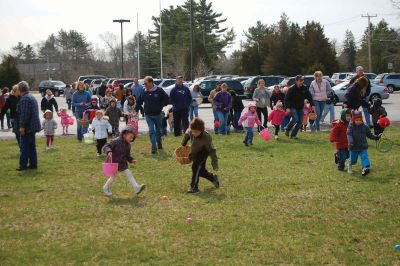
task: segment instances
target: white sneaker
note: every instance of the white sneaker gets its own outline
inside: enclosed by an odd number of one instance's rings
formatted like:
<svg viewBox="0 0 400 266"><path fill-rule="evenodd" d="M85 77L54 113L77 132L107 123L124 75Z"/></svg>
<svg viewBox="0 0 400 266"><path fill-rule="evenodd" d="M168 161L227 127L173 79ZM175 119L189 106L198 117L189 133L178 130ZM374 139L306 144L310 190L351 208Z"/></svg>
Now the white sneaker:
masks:
<svg viewBox="0 0 400 266"><path fill-rule="evenodd" d="M101 156L98 152L97 155L97 157L100 157Z"/></svg>
<svg viewBox="0 0 400 266"><path fill-rule="evenodd" d="M274 136L275 140L278 140L280 138L278 137L280 136L276 135Z"/></svg>
<svg viewBox="0 0 400 266"><path fill-rule="evenodd" d="M352 173L352 166L349 162L348 167L348 174L351 175Z"/></svg>
<svg viewBox="0 0 400 266"><path fill-rule="evenodd" d="M46 146L46 151L49 151L50 149L50 147L48 146Z"/></svg>
<svg viewBox="0 0 400 266"><path fill-rule="evenodd" d="M103 187L103 191L106 196L111 196L112 194L112 193L109 187Z"/></svg>
<svg viewBox="0 0 400 266"><path fill-rule="evenodd" d="M137 192L136 193L137 195L141 193L145 188L146 187L145 184L141 184L143 185L140 185Z"/></svg>

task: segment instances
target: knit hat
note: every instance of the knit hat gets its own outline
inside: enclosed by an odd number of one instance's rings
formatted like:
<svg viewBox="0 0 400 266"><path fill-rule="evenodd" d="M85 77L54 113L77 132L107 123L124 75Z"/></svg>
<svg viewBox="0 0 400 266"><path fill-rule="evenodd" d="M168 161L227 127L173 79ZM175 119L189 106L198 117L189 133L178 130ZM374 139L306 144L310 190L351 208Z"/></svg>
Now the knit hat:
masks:
<svg viewBox="0 0 400 266"><path fill-rule="evenodd" d="M131 125L129 125L125 127L121 132L121 136L122 136L127 133L133 133L135 137L136 135L137 130L135 126Z"/></svg>
<svg viewBox="0 0 400 266"><path fill-rule="evenodd" d="M46 109L43 115L44 118L46 118L46 114L49 113L53 114L53 112L52 111L47 109L47 111Z"/></svg>
<svg viewBox="0 0 400 266"><path fill-rule="evenodd" d="M347 119L346 121L346 116L347 114L351 114L350 109L345 109L347 108L343 109L342 109L340 113L340 120L344 123L348 123Z"/></svg>
<svg viewBox="0 0 400 266"><path fill-rule="evenodd" d="M353 124L356 120L360 119L363 120L362 113L359 111L354 111L352 114L352 118Z"/></svg>
<svg viewBox="0 0 400 266"><path fill-rule="evenodd" d="M248 107L249 110L251 107L255 107L256 109L256 104L253 102L249 102Z"/></svg>

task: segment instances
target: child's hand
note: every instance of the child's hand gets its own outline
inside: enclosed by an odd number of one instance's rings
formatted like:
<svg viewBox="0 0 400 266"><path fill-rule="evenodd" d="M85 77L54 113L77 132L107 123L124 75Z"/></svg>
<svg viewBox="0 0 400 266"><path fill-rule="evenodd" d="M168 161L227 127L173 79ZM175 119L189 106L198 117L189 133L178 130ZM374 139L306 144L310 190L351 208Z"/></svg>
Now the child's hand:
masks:
<svg viewBox="0 0 400 266"><path fill-rule="evenodd" d="M112 157L112 152L108 152L107 155L108 157Z"/></svg>

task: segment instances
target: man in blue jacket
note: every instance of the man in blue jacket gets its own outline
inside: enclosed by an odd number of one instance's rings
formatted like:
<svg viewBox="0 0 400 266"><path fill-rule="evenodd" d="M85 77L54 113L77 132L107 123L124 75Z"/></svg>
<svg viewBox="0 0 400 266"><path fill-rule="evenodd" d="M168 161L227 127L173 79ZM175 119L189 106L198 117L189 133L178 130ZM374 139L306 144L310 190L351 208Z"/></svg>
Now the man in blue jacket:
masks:
<svg viewBox="0 0 400 266"><path fill-rule="evenodd" d="M192 97L189 88L183 85L183 77L179 75L176 79L176 83L175 87L171 90L170 95L170 101L173 107L174 129L174 136L181 136L182 132L181 125L182 124L185 133L189 125L189 109L192 102Z"/></svg>
<svg viewBox="0 0 400 266"><path fill-rule="evenodd" d="M169 102L168 96L162 88L155 86L152 76L146 76L144 79L144 85L145 89L140 95L137 100L136 109L137 113L141 107L144 103L144 110L146 121L148 125L149 131L149 135L152 147L152 154L157 154L157 149L162 149L162 141L161 137L162 129L162 117L161 113L164 106L166 106Z"/></svg>
<svg viewBox="0 0 400 266"><path fill-rule="evenodd" d="M141 94L144 90L143 86L139 84L139 82L138 78L134 78L134 83L132 87L132 93L136 100L138 99ZM144 117L144 111L142 106L140 106L139 109L143 117Z"/></svg>
<svg viewBox="0 0 400 266"><path fill-rule="evenodd" d="M85 91L85 86L83 82L79 82L77 86L77 91L73 94L72 99L72 107L75 108L74 113L75 116L77 120L83 118L83 114L86 109L86 107L90 104L91 100L91 96L90 96L89 92ZM77 137L80 142L83 138L83 134L87 133L87 126L82 126L78 121L77 126Z"/></svg>
<svg viewBox="0 0 400 266"><path fill-rule="evenodd" d="M16 171L22 171L28 169L37 169L37 155L35 139L35 134L41 130L41 126L40 121L38 104L36 100L29 92L29 84L25 81L21 81L17 85L22 96L20 100L17 105L17 121L16 121L20 136L20 152L19 167ZM28 165L28 160L29 162L29 168Z"/></svg>

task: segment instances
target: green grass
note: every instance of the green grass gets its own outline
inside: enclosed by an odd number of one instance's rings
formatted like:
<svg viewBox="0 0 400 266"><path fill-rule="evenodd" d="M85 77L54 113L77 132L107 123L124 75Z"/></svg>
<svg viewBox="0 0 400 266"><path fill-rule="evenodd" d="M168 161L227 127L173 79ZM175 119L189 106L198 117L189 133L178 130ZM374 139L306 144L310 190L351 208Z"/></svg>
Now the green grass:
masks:
<svg viewBox="0 0 400 266"><path fill-rule="evenodd" d="M215 189L204 178L200 182L200 195L189 195L185 193L190 182L191 166L181 166L170 156L181 140L170 136L165 139L165 151L157 156L150 155L148 136L141 136L133 145L132 149L139 164L132 169L137 180L147 185L146 192L136 197L123 174L112 186L114 196L110 198L103 196L101 187L105 181L100 169L102 160L96 158L94 145L78 144L74 138L56 138L54 151L46 154L43 139L38 139L39 167L37 171L16 172L18 153L14 140L0 141L1 182L0 191L0 265L98 265L156 265L233 265L306 264L389 265L400 264L400 251L394 250L394 245L400 242L400 210L399 129L393 128L386 134L396 141L390 153L379 153L371 143L369 153L372 164L371 174L367 178L361 177L359 164L353 168L353 176L336 170L333 160L334 147L328 142L328 132L318 134L302 133L298 141L287 140L283 133L280 141L263 142L257 135L253 147L243 147L241 134L234 134L228 137L215 136L214 140L220 160L221 189ZM158 198L166 194L170 199L164 202ZM193 218L193 224L185 223L188 216Z"/></svg>

